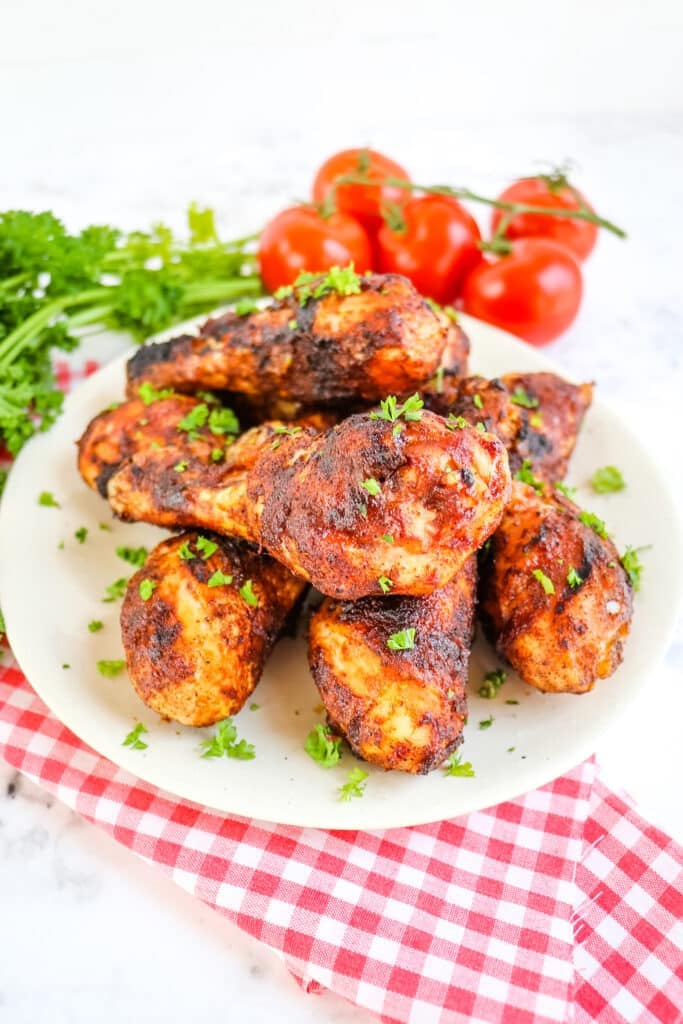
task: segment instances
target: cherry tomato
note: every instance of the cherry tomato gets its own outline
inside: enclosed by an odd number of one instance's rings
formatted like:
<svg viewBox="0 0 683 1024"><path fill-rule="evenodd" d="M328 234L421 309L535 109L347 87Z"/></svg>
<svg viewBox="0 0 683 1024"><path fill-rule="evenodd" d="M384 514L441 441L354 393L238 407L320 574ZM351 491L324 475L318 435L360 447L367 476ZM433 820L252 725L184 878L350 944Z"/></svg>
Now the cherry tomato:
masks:
<svg viewBox="0 0 683 1024"><path fill-rule="evenodd" d="M393 230L386 223L380 228L376 241L378 270L402 274L410 279L421 293L441 303L452 302L462 278L480 260L481 254L477 246L481 236L475 220L457 200L446 196L429 195L408 200L402 208L403 230Z"/></svg>
<svg viewBox="0 0 683 1024"><path fill-rule="evenodd" d="M410 196L406 190L394 186L350 184L334 186L340 176L361 174L378 183L389 177L410 180L405 169L391 159L372 149L348 149L337 153L326 160L317 172L313 185L313 201L318 204L323 204L333 196L336 209L356 217L370 232L378 229L382 222L382 208L389 204L403 204Z"/></svg>
<svg viewBox="0 0 683 1024"><path fill-rule="evenodd" d="M512 218L504 233L510 239L529 237L541 237L550 238L565 245L580 260L585 259L595 246L598 230L596 225L588 221L537 214L518 214ZM550 209L579 209L581 204L585 204L593 213L592 208L582 194L569 185L564 177L551 175L522 179L515 182L498 197L501 201L525 203ZM494 209L491 219L492 234L495 234L505 210Z"/></svg>
<svg viewBox="0 0 683 1024"><path fill-rule="evenodd" d="M582 277L579 263L568 249L551 239L527 238L514 241L510 255L487 257L465 277L462 292L462 305L467 313L507 330L534 345L544 345L557 337L572 323L579 309L582 292Z"/></svg>
<svg viewBox="0 0 683 1024"><path fill-rule="evenodd" d="M357 221L343 213L334 213L325 220L314 207L302 205L284 210L273 218L261 232L259 244L259 258L262 278L271 293L281 286L291 284L302 270L314 272L329 270L333 266L343 266L353 262L357 273L363 273L371 267L371 248L366 232Z"/></svg>

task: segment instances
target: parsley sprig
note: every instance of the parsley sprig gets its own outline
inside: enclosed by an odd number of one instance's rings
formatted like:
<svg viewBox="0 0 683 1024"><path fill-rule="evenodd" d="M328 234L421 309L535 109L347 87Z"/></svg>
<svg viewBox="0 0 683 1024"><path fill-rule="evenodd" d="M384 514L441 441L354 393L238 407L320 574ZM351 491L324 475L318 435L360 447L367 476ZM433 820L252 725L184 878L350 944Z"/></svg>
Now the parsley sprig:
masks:
<svg viewBox="0 0 683 1024"><path fill-rule="evenodd" d="M349 802L354 798L359 798L363 796L365 790L368 773L359 767L355 767L347 774L347 782L338 788L339 798L341 802Z"/></svg>
<svg viewBox="0 0 683 1024"><path fill-rule="evenodd" d="M475 771L470 761L463 762L457 752L454 752L444 763L443 767L445 776L466 777L475 777Z"/></svg>
<svg viewBox="0 0 683 1024"><path fill-rule="evenodd" d="M255 750L252 744L243 739L237 741L237 729L230 717L218 724L214 735L206 740L202 741L200 745L203 758L215 758L224 756L230 758L248 760L255 758Z"/></svg>
<svg viewBox="0 0 683 1024"><path fill-rule="evenodd" d="M305 740L304 749L309 756L325 768L329 768L338 763L341 757L341 752L340 748L342 741L341 737L335 736L323 724L317 724L310 732Z"/></svg>

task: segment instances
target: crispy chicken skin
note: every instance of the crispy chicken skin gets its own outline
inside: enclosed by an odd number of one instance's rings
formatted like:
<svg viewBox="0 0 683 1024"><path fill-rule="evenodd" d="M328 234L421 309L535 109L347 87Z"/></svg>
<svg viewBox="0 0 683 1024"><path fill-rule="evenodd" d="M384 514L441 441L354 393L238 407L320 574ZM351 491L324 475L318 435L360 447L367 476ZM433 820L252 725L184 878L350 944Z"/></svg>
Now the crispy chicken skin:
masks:
<svg viewBox="0 0 683 1024"><path fill-rule="evenodd" d="M247 479L247 492L252 514L260 525L260 543L295 574L313 583L322 593L348 601L382 592L379 577L389 577L393 594L426 595L449 582L472 553L479 548L496 528L509 495L510 480L506 452L497 438L470 428L450 430L443 418L425 410L420 421L394 423L365 414L353 415L322 435L286 437L275 451L269 446L257 460Z"/></svg>
<svg viewBox="0 0 683 1024"><path fill-rule="evenodd" d="M78 443L78 469L86 484L104 496L109 478L125 460L140 450L148 450L152 447L182 446L189 455L194 452L210 454L211 450L225 441L211 434L207 426L197 429L195 440L191 440L187 432L179 430L178 425L191 410L202 403L202 399L187 395L174 395L146 404L138 397L101 412L89 424Z"/></svg>
<svg viewBox="0 0 683 1024"><path fill-rule="evenodd" d="M161 542L151 553L142 569L129 581L120 619L129 675L139 698L162 717L195 727L213 724L238 712L252 692L286 620L306 586L276 562L238 542L209 534L205 536L219 546L207 560L197 549L197 533L192 532ZM259 606L249 606L238 591L249 579ZM231 584L209 587L208 582L217 569L234 579ZM150 580L156 587L146 601L139 594L141 580ZM187 544L196 556L188 561L180 557L180 548Z"/></svg>
<svg viewBox="0 0 683 1024"><path fill-rule="evenodd" d="M486 428L500 438L507 448L512 472L516 472L526 459L530 460L535 476L549 483L564 479L584 416L592 401L593 386L589 383L575 385L552 373L540 372L523 374L508 374L490 381L480 377L471 377L459 383L458 397L448 410L439 410L462 416L470 423L482 422ZM529 403L530 407L520 404L520 400Z"/></svg>
<svg viewBox="0 0 683 1024"><path fill-rule="evenodd" d="M232 312L204 324L197 338L186 336L141 348L128 362L128 392L133 395L143 380L158 388L170 386L185 392L205 388L237 392L278 403L299 402L306 406L326 407L344 401L372 401L390 394L402 394L434 375L440 363L449 329L406 279L396 275L371 275L358 279L359 294L341 295L334 292L306 300L300 289L265 308L242 317Z"/></svg>
<svg viewBox="0 0 683 1024"><path fill-rule="evenodd" d="M498 652L510 662L526 683L546 692L585 693L600 679L611 675L621 662L632 615L632 588L612 541L601 537L579 520L580 508L546 487L542 496L528 485L514 481L511 500L481 565L480 614L487 632ZM554 593L547 594L533 570L539 570L553 583ZM570 569L574 569L583 582L572 587L567 580Z"/></svg>
<svg viewBox="0 0 683 1024"><path fill-rule="evenodd" d="M339 602L327 598L311 618L309 633L309 663L332 729L345 737L358 757L384 768L424 774L438 766L460 744L466 711L466 679L473 626L476 580L476 560L471 556L452 581L427 597L366 598L355 602ZM390 635L414 627L416 644L412 650L392 651L386 646Z"/></svg>

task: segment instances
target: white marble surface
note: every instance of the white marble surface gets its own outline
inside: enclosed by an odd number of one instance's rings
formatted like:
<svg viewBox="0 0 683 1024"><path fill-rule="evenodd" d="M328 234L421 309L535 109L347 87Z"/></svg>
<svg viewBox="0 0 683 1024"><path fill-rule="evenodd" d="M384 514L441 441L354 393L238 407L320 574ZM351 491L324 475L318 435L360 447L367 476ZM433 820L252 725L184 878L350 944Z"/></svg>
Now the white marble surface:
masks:
<svg viewBox="0 0 683 1024"><path fill-rule="evenodd" d="M532 2L491 3L474 12L449 4L391 5L348 5L327 13L309 3L250 5L247 13L204 0L191 6L125 1L105 9L77 0L58 5L7 0L0 11L0 96L4 97L0 142L0 207L54 208L72 226L103 219L131 228L163 217L179 226L183 207L191 198L217 206L225 232L253 228L290 198L303 195L317 162L341 145L371 143L404 161L418 180L466 183L491 192L539 160L571 157L581 166L577 178L595 204L630 231L628 243L604 237L586 269L586 297L579 321L548 351L570 375L598 380L601 391L652 436L652 446L680 487L679 410L683 390L680 280L683 195L683 94L680 7L674 3L590 5L590 32L579 3L557 13L555 42L538 29L544 5ZM0 764L0 1021L23 1024L209 1019L360 1022L370 1018L332 996L306 996L298 990L277 958ZM679 784L683 636L680 632L646 694L597 750L609 780L632 791L649 817L683 838Z"/></svg>

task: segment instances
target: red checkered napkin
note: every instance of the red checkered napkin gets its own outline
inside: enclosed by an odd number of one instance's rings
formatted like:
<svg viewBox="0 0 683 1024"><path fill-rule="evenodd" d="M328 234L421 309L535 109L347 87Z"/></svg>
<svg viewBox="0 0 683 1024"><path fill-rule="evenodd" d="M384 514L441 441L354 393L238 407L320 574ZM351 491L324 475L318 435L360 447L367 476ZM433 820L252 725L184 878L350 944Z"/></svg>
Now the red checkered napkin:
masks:
<svg viewBox="0 0 683 1024"><path fill-rule="evenodd" d="M546 1022L678 1021L683 998L680 949L674 932L681 919L681 868L683 853L671 840L639 819L627 802L596 780L594 762L588 762L539 790L467 817L411 828L372 832L329 832L226 817L142 783L92 751L49 713L7 653L0 667L0 755L150 863L157 863L174 881L282 954L305 989L326 986L389 1022L540 1024Z"/></svg>

